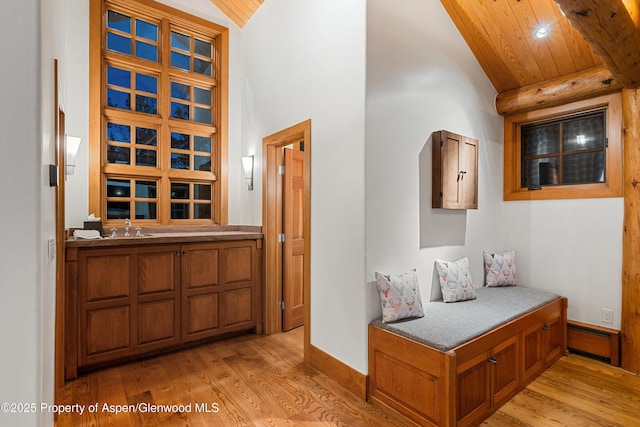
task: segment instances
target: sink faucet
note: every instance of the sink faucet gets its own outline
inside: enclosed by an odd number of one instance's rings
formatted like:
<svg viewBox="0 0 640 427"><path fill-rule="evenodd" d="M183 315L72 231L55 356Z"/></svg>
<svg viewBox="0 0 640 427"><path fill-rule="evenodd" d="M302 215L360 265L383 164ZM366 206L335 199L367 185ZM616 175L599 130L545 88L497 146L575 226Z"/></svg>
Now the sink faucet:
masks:
<svg viewBox="0 0 640 427"><path fill-rule="evenodd" d="M126 218L124 223L125 229L124 237L129 237L130 235L129 230L131 226L131 223L129 219L127 218Z"/></svg>

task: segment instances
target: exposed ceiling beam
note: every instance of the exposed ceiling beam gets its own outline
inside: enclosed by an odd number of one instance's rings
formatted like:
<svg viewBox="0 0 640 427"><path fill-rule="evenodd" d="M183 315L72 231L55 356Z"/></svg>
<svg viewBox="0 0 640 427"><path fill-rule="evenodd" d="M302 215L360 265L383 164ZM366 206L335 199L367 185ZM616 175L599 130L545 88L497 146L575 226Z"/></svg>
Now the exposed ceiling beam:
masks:
<svg viewBox="0 0 640 427"><path fill-rule="evenodd" d="M633 88L640 87L640 29L634 21L638 22L639 0L555 0L558 5L572 25L585 39L591 46L617 81L625 88Z"/></svg>
<svg viewBox="0 0 640 427"><path fill-rule="evenodd" d="M612 77L612 73L603 66L594 68L523 87L498 94L496 98L496 110L501 116L565 104L621 90L622 86Z"/></svg>

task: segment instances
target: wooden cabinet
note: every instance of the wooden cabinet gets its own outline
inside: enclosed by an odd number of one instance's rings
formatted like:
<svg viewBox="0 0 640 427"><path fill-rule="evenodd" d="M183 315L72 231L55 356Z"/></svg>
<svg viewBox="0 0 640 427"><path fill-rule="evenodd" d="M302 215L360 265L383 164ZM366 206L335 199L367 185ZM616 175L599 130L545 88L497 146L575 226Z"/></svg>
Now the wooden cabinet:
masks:
<svg viewBox="0 0 640 427"><path fill-rule="evenodd" d="M369 325L369 365L368 399L373 403L398 411L417 425L432 426L477 426L493 412L514 396L546 368L560 358L566 349L566 320L567 298L561 297L534 309L448 351L443 351L374 324Z"/></svg>
<svg viewBox="0 0 640 427"><path fill-rule="evenodd" d="M257 295L255 287L256 277L255 242L244 242L222 243L193 244L183 248L182 265L182 335L183 343L217 335L221 333L253 328L256 324L257 314Z"/></svg>
<svg viewBox="0 0 640 427"><path fill-rule="evenodd" d="M79 365L89 365L142 353L179 343L180 338L177 315L179 311L179 264L177 254L178 246L144 247L82 250L78 252L79 340Z"/></svg>
<svg viewBox="0 0 640 427"><path fill-rule="evenodd" d="M433 132L432 137L432 208L458 209L477 209L478 205L478 140L442 130Z"/></svg>
<svg viewBox="0 0 640 427"><path fill-rule="evenodd" d="M145 245L104 248L74 248L68 260L70 305L67 311L67 324L70 331L67 349L67 378L75 377L77 369L98 366L106 363L164 350L227 333L255 329L258 323L259 267L257 260L257 241L243 240L175 245ZM76 341L78 347L69 351Z"/></svg>
<svg viewBox="0 0 640 427"><path fill-rule="evenodd" d="M518 388L519 384L519 373L518 366L519 344L518 336L513 336L507 340L459 365L457 371L457 399L456 403L457 425L462 426L476 425L489 413L507 401Z"/></svg>

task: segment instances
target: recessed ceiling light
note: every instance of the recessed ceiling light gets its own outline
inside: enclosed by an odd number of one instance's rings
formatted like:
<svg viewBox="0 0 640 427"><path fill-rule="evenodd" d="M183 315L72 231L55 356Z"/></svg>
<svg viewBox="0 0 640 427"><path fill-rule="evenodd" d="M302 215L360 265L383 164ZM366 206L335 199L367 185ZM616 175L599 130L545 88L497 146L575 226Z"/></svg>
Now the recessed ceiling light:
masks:
<svg viewBox="0 0 640 427"><path fill-rule="evenodd" d="M542 39L547 37L550 34L550 30L548 26L539 26L534 32L534 36L538 39Z"/></svg>

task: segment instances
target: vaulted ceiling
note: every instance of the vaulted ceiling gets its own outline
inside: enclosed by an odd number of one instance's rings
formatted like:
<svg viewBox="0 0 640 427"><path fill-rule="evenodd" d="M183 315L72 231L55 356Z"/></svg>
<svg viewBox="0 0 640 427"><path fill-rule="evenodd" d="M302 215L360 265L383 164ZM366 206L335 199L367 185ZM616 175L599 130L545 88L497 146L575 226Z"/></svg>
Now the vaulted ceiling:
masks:
<svg viewBox="0 0 640 427"><path fill-rule="evenodd" d="M600 58L594 54L590 46L563 15L554 0L490 0L486 1L466 0L441 0L442 3L497 91L502 92L538 83L598 66L602 64ZM549 36L540 40L533 34L540 26L549 29Z"/></svg>
<svg viewBox="0 0 640 427"><path fill-rule="evenodd" d="M502 115L519 110L547 106L626 88L640 87L640 0L440 0L498 93L497 108ZM265 0L210 0L241 28ZM550 34L541 40L533 35L538 27L545 27Z"/></svg>
<svg viewBox="0 0 640 427"><path fill-rule="evenodd" d="M242 28L258 9L265 0L210 0L216 6L239 27Z"/></svg>

